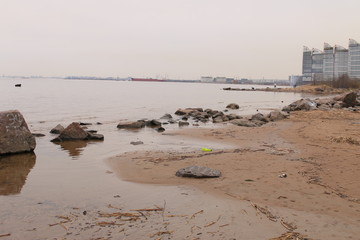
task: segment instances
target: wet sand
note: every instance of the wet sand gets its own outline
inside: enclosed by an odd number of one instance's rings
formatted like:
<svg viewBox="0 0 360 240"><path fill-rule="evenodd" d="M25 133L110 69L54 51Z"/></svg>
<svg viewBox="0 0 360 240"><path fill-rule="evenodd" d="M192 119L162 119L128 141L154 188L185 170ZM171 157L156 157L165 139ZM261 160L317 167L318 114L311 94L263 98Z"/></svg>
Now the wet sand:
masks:
<svg viewBox="0 0 360 240"><path fill-rule="evenodd" d="M218 143L229 144L227 149L215 149L211 152L202 152L198 149L185 152L173 151L140 151L130 152L111 158L108 162L115 173L124 180L141 183L177 186L189 186L211 195L223 203L231 201L233 205L222 206L225 215L231 216L232 222L221 222L225 227L221 228L218 222L213 224L218 235L214 235L213 239L234 236L235 239L271 239L291 230L311 239L357 239L360 234L360 185L359 181L360 163L360 139L359 135L360 125L360 114L344 110L296 112L290 114L290 118L282 121L270 123L258 128L249 128L226 125L222 128L210 129L185 129L170 133L163 133L183 140L190 139ZM222 172L222 177L215 179L189 179L175 177L176 170L190 165L199 165L217 169ZM188 236L197 237L179 228L182 234L170 235L178 239ZM211 214L211 205L202 206ZM180 209L176 212L188 212L189 208ZM241 235L247 228L249 233L246 237ZM287 178L278 177L286 172ZM242 211L247 214L234 214ZM202 232L207 232L203 225ZM198 239L205 239L202 234ZM209 233L206 238L211 240ZM184 197L192 198L188 194ZM262 236L256 236L261 232Z"/></svg>

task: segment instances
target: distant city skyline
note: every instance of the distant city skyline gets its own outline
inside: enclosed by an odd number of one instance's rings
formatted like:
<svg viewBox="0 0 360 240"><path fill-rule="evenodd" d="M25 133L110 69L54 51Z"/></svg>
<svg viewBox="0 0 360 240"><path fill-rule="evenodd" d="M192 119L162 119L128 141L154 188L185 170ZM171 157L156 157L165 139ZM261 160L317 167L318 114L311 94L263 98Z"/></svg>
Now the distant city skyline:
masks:
<svg viewBox="0 0 360 240"><path fill-rule="evenodd" d="M252 1L248 0L193 0L154 0L150 1L142 0L61 0L1 0L0 29L1 33L0 44L0 75L86 76L119 77L145 77L179 79L199 79L203 76L261 79L287 79L290 74L301 75L302 69L302 53L303 45L321 49L325 41L332 45L347 46L349 38L360 41L358 12L360 1L356 0L331 1L319 0L315 1L263 0Z"/></svg>

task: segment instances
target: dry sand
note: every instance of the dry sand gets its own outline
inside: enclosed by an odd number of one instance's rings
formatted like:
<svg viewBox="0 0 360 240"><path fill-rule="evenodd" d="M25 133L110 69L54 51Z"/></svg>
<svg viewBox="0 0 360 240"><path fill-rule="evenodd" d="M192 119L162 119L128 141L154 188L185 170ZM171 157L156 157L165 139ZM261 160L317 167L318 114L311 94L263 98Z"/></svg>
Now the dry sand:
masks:
<svg viewBox="0 0 360 240"><path fill-rule="evenodd" d="M140 183L183 186L190 186L210 194L223 203L228 201L232 202L222 216L231 216L232 220L228 223L223 222L222 228L216 220L208 220L209 224L213 222L219 235L206 235L194 236L179 226L181 233L166 234L158 239L180 239L190 236L194 239L230 239L229 236L237 236L232 239L268 239L283 234L281 239L302 239L306 236L310 239L360 239L360 113L343 110L317 111L291 113L290 118L282 121L269 123L259 128L249 128L226 125L222 128L206 129L187 129L167 134L177 138L189 138L227 144L232 147L224 149L215 149L211 152L203 152L199 149L187 152L159 151L129 152L115 157L109 160L110 166L122 179ZM191 165L200 165L220 170L223 174L219 179L189 179L176 177L175 172L180 168ZM234 212L244 211L248 214L231 214L232 207ZM188 209L177 209L178 212L187 212ZM286 172L287 178L278 177ZM265 234L256 236L256 232ZM248 233L247 228L254 230ZM207 205L203 208L211 209Z"/></svg>

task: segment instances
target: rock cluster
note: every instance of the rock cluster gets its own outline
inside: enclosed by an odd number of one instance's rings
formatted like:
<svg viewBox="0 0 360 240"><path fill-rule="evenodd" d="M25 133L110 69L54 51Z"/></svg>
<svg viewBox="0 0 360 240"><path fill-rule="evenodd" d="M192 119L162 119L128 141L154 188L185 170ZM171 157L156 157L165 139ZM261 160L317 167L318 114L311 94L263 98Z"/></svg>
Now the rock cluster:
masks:
<svg viewBox="0 0 360 240"><path fill-rule="evenodd" d="M323 110L328 110L334 108L352 108L360 110L360 92L353 91L353 92L343 94L338 96L327 98L318 98L313 100L307 99L301 99L292 103L287 106L285 106L282 110L287 112L303 110L307 110L306 111L318 109Z"/></svg>
<svg viewBox="0 0 360 240"><path fill-rule="evenodd" d="M103 140L104 136L100 134L93 133L88 131L86 131L81 127L79 123L75 122L73 122L61 132L59 136L50 141L55 142L70 141L81 140Z"/></svg>
<svg viewBox="0 0 360 240"><path fill-rule="evenodd" d="M35 137L32 135L24 118L20 112L16 110L6 111L0 112L0 155L5 154L19 153L26 152L31 152L35 149L36 145Z"/></svg>

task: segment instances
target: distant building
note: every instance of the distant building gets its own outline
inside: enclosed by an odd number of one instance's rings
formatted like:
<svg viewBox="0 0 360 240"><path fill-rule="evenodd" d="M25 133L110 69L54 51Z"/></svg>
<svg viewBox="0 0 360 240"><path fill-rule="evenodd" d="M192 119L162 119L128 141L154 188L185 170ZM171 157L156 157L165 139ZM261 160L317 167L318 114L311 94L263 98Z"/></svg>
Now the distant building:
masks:
<svg viewBox="0 0 360 240"><path fill-rule="evenodd" d="M227 78L225 77L215 77L214 82L219 83L226 83Z"/></svg>
<svg viewBox="0 0 360 240"><path fill-rule="evenodd" d="M209 76L204 76L206 77L201 77L201 80L199 80L203 83L213 83L214 82L214 78Z"/></svg>
<svg viewBox="0 0 360 240"><path fill-rule="evenodd" d="M309 49L308 47L304 47L303 54L303 63L302 67L303 81L332 80L337 78L343 75L347 75L352 78L356 78L360 79L360 44L351 38L349 41L349 50L343 47L338 45L332 46L328 43L324 43L323 51L316 49Z"/></svg>

